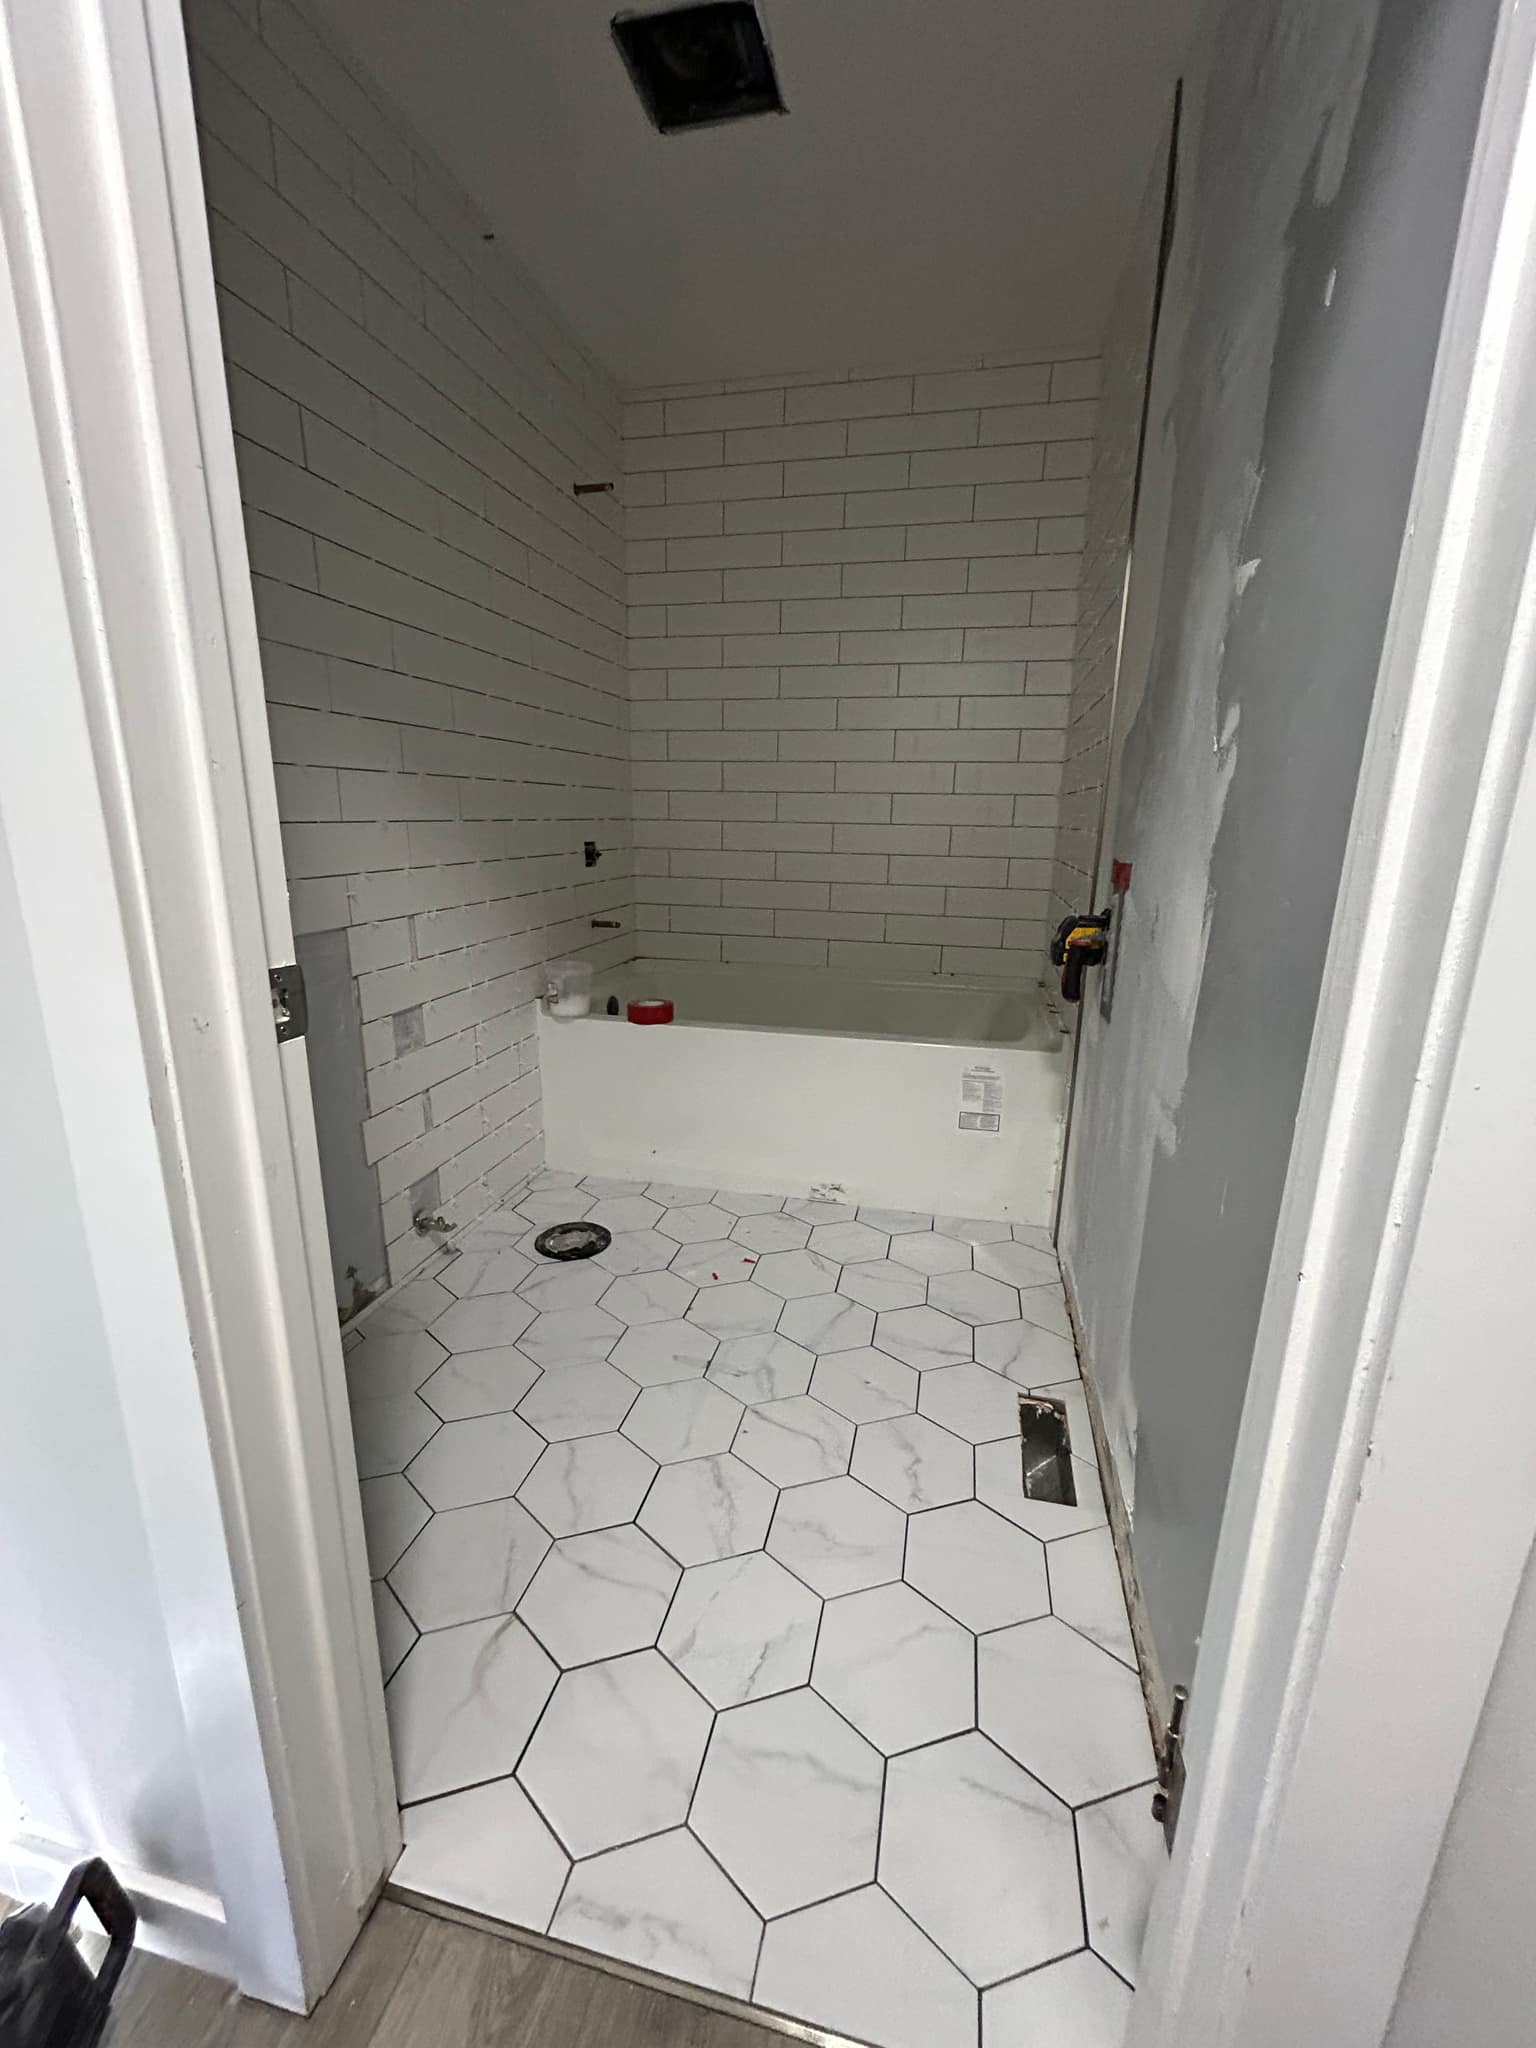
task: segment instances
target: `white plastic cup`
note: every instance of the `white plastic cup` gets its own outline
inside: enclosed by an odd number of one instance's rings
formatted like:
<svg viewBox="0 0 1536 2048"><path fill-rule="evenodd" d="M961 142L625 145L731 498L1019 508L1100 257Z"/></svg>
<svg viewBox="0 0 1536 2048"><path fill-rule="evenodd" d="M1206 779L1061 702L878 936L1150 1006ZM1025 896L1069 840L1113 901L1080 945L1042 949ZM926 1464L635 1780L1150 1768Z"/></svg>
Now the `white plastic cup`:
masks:
<svg viewBox="0 0 1536 2048"><path fill-rule="evenodd" d="M590 1014L593 970L590 962L572 959L551 960L546 967L546 998L550 1014L557 1017L583 1017Z"/></svg>

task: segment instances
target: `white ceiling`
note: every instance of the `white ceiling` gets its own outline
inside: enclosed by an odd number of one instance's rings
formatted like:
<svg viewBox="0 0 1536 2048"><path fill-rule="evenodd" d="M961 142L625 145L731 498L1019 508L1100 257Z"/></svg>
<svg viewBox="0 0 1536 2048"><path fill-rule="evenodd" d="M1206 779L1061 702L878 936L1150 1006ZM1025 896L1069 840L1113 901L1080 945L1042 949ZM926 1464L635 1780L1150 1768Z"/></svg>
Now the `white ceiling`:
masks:
<svg viewBox="0 0 1536 2048"><path fill-rule="evenodd" d="M598 357L626 385L815 369L960 361L990 350L1083 344L1099 334L1199 0L759 0L789 113L666 138L650 129L607 30L621 0L317 0L324 14L460 179Z"/></svg>

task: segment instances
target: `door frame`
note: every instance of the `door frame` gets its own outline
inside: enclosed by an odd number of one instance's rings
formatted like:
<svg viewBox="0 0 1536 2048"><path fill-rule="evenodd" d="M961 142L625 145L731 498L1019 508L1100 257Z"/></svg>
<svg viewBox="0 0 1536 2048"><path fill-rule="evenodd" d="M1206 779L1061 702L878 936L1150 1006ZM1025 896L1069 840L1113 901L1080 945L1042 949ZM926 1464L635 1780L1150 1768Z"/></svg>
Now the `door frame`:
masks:
<svg viewBox="0 0 1536 2048"><path fill-rule="evenodd" d="M1536 25L1518 0L1505 0L1402 568L1211 1599L1190 1733L1191 1782L1179 1844L1159 1896L1132 2023L1135 2048L1293 2041L1300 1993L1326 1981L1332 2003L1319 2039L1380 2040L1533 1530L1515 1483L1533 1394L1496 1342L1473 1377L1507 1425L1454 1532L1433 1517L1440 1549L1471 1570L1424 1572L1385 1656L1373 1621L1423 1547L1424 1473L1439 1470L1445 1436L1420 1285L1466 1247L1453 1170L1470 1146L1480 1195L1511 1220L1536 1211L1536 1161L1491 1141L1488 1113L1525 1115L1509 1017L1489 979L1498 932L1522 911L1516 868L1536 799L1520 778L1536 695L1531 626L1536 480L1518 460L1536 433ZM191 1716L203 1795L222 1832L217 1855L232 1967L246 1990L307 2004L328 1984L399 1842L303 1052L272 1039L265 970L291 943L183 36L175 0L0 0L0 211L75 638L91 758L119 899L250 1682L264 1778L225 1784L215 1730ZM1529 1251L1504 1268L1501 1331L1536 1316ZM302 1981L284 1985L260 1953L256 1929L287 1914ZM1354 1804L1373 1872L1394 1875L1362 1900L1358 1853L1325 1823ZM21 728L22 767L50 765Z"/></svg>

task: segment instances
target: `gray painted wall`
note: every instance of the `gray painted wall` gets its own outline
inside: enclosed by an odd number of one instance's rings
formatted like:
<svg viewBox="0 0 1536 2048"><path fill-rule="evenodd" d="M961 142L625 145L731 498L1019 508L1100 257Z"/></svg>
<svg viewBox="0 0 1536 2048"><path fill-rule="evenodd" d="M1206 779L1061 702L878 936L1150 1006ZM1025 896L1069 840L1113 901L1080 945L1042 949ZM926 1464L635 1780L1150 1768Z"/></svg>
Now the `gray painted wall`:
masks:
<svg viewBox="0 0 1536 2048"><path fill-rule="evenodd" d="M1085 1015L1083 1071L1067 1181L1063 1245L1133 1522L1136 1560L1164 1675L1171 1684L1192 1671L1291 1140L1407 507L1495 11L1494 0L1443 7L1430 0L1235 0L1217 10L1190 83L1178 229L1159 356L1119 714L1125 752L1106 855L1134 861L1113 1020Z"/></svg>

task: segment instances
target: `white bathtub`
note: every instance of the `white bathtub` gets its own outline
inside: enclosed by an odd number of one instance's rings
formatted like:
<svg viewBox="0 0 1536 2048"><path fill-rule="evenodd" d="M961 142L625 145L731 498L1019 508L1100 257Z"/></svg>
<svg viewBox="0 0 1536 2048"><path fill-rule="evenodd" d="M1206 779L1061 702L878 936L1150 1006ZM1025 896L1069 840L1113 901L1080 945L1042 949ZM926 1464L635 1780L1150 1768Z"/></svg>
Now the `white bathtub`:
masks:
<svg viewBox="0 0 1536 2048"><path fill-rule="evenodd" d="M979 982L874 980L813 971L636 961L598 980L590 1017L564 1020L542 1013L539 1026L547 1154L550 1166L622 1179L662 1179L797 1195L815 1192L857 1203L1046 1223L1052 1211L1067 1075L1066 1042L1040 991ZM670 995L677 1013L671 1026L631 1027L622 1012L635 995ZM618 999L619 1017L602 1014L610 995Z"/></svg>

